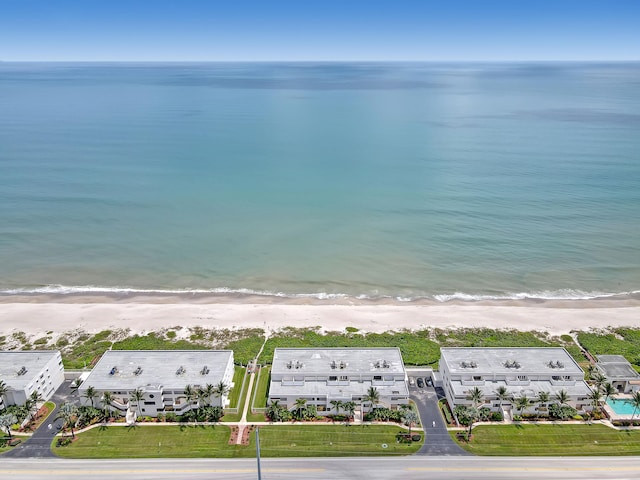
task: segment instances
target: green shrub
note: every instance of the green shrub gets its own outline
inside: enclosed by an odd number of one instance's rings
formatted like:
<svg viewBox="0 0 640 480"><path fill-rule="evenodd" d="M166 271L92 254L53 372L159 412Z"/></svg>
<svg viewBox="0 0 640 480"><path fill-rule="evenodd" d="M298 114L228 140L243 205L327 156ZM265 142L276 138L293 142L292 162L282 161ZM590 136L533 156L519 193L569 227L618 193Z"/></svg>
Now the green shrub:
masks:
<svg viewBox="0 0 640 480"><path fill-rule="evenodd" d="M446 400L441 400L440 405L441 410L448 425L449 424L453 424L453 420L452 415L450 409Z"/></svg>
<svg viewBox="0 0 640 480"><path fill-rule="evenodd" d="M499 412L492 412L490 417L491 421L499 422L503 421L503 414Z"/></svg>

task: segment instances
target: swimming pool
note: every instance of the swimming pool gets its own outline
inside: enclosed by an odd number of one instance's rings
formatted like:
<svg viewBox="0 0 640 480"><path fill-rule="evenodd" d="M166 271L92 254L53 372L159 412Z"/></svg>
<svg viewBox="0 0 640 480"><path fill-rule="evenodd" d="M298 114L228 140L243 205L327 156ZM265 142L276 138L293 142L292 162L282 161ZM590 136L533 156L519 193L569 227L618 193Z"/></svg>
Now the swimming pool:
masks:
<svg viewBox="0 0 640 480"><path fill-rule="evenodd" d="M630 402L625 400L620 399L616 399L608 398L607 403L613 410L616 414L623 415L633 415L634 413L638 413Z"/></svg>

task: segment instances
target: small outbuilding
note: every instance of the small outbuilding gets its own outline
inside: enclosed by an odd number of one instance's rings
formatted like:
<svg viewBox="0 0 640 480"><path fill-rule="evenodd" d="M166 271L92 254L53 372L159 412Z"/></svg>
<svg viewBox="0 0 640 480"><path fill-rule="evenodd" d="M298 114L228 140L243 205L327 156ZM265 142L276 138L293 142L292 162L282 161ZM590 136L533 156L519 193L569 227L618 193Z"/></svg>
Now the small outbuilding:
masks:
<svg viewBox="0 0 640 480"><path fill-rule="evenodd" d="M640 390L640 375L622 355L598 355L596 367L619 393L629 393Z"/></svg>

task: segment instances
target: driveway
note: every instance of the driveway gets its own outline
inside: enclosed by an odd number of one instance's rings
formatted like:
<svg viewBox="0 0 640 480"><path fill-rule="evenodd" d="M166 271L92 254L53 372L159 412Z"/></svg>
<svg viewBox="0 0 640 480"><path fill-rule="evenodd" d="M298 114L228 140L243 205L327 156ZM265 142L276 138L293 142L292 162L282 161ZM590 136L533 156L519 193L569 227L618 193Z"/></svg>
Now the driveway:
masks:
<svg viewBox="0 0 640 480"><path fill-rule="evenodd" d="M58 458L51 452L51 443L55 435L62 427L62 419L56 420L60 405L67 401L78 401L77 393L72 394L72 390L70 386L71 381L65 381L54 394L50 400L56 404L56 407L46 420L33 434L30 438L24 441L19 445L2 455L2 457L23 458ZM47 428L51 423L51 429Z"/></svg>
<svg viewBox="0 0 640 480"><path fill-rule="evenodd" d="M416 385L409 387L410 398L415 402L420 416L421 422L424 428L425 440L423 447L417 453L417 455L450 456L454 456L471 455L457 445L451 438L447 430L446 425L438 407L438 399L444 396L442 390L427 386L420 388Z"/></svg>

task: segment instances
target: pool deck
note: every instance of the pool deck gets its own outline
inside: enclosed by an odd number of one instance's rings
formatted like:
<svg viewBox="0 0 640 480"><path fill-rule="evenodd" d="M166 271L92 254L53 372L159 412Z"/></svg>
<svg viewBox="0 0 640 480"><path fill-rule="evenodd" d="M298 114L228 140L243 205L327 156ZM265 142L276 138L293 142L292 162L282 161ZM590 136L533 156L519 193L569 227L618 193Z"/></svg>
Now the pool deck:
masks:
<svg viewBox="0 0 640 480"><path fill-rule="evenodd" d="M611 421L620 420L640 419L640 409L633 415L632 413L628 414L623 414L615 412L609 404L605 402L603 407ZM609 400L623 401L631 399L631 395L625 394L619 394L614 398Z"/></svg>

